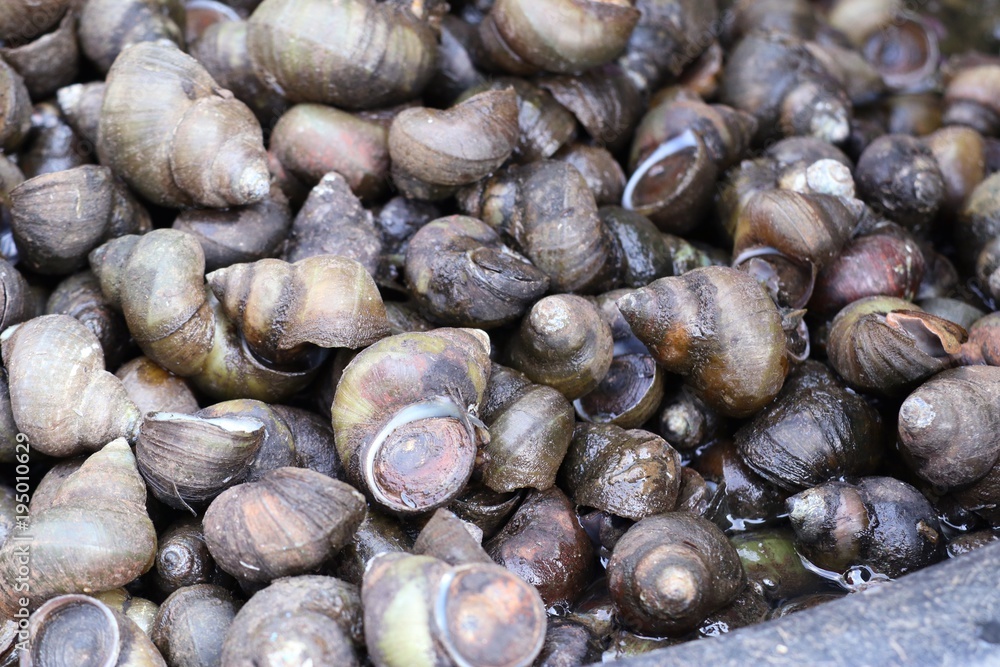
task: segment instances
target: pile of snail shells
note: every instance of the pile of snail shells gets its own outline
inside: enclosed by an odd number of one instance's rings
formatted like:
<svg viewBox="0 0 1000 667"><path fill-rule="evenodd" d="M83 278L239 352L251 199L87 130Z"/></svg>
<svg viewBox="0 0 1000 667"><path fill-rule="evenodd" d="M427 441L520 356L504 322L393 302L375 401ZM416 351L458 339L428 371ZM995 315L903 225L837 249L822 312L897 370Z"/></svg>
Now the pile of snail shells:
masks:
<svg viewBox="0 0 1000 667"><path fill-rule="evenodd" d="M988 54L943 55L937 19L857 0L718 3L714 0L8 0L0 15L0 579L0 666L280 664L473 667L590 664L708 636L815 606L988 544L1000 535L1000 253L1000 59Z"/></svg>

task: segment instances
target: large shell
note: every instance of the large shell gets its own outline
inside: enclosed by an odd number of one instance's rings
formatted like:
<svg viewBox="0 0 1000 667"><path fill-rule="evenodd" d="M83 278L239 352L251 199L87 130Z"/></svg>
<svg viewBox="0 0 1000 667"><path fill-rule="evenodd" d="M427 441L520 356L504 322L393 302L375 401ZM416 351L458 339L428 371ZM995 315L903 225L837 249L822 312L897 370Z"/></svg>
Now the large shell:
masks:
<svg viewBox="0 0 1000 667"><path fill-rule="evenodd" d="M738 554L719 528L705 519L683 512L676 512L647 517L630 528L616 545L608 565L608 586L616 609L628 627L644 634L678 633L697 627L707 615L731 601L743 587L745 578Z"/></svg>
<svg viewBox="0 0 1000 667"><path fill-rule="evenodd" d="M444 198L451 192L447 189L476 182L496 169L510 157L518 138L518 117L517 96L512 88L482 92L446 110L441 111L422 107L406 109L397 115L389 129L388 144L394 178L404 194L416 198L429 199ZM440 196L428 196L440 192Z"/></svg>
<svg viewBox="0 0 1000 667"><path fill-rule="evenodd" d="M595 200L583 178L575 168L564 162L546 160L519 167L512 167L474 187L461 202L465 212L484 221L503 236L512 240L512 246L550 277L550 289L554 292L591 292L599 290L606 274L612 248L611 236L600 221Z"/></svg>
<svg viewBox="0 0 1000 667"><path fill-rule="evenodd" d="M27 435L34 449L53 456L68 456L100 448L113 439L121 437L134 440L140 416L138 408L128 397L121 381L105 370L104 356L97 338L86 326L68 315L46 315L6 330L2 337L2 356L9 375L11 403L18 428Z"/></svg>
<svg viewBox="0 0 1000 667"><path fill-rule="evenodd" d="M350 479L383 506L400 513L424 512L446 503L458 495L470 478L481 436L474 423L489 378L489 338L480 330L438 329L431 332L404 333L386 338L360 352L345 369L332 404L332 420L338 452Z"/></svg>
<svg viewBox="0 0 1000 667"><path fill-rule="evenodd" d="M899 439L901 451L916 474L939 489L954 489L977 483L993 471L1000 460L1000 404L1000 368L992 366L969 366L941 372L922 384L901 404L899 415Z"/></svg>
<svg viewBox="0 0 1000 667"><path fill-rule="evenodd" d="M89 457L80 468L64 480L43 509L32 508L30 553L31 563L28 584L31 590L29 607L35 609L52 596L66 593L103 591L123 586L151 568L156 551L156 534L145 508L146 490L129 446L123 439L117 439ZM10 539L0 549L0 572L5 582L14 582L18 575L19 541ZM19 599L22 595L10 585L0 589L0 612L10 618L21 607Z"/></svg>
<svg viewBox="0 0 1000 667"><path fill-rule="evenodd" d="M11 228L25 264L33 271L48 274L64 275L86 267L88 252L108 239L131 233L143 233L152 229L148 214L106 167L87 165L80 167L37 176L26 181L11 191Z"/></svg>
<svg viewBox="0 0 1000 667"><path fill-rule="evenodd" d="M353 647L363 646L360 596L356 587L332 577L308 575L281 579L253 595L235 617L227 633L222 652L222 664L234 667L253 667L264 664L279 664L290 655L306 664L356 667L359 663Z"/></svg>
<svg viewBox="0 0 1000 667"><path fill-rule="evenodd" d="M348 109L389 107L417 96L433 75L437 45L435 32L427 21L422 20L400 3L387 3L368 0L264 0L249 20L248 47L253 64L275 88L283 92L292 102L315 102Z"/></svg>
<svg viewBox="0 0 1000 667"><path fill-rule="evenodd" d="M594 565L594 556L590 540L580 524L572 503L556 485L547 490L530 492L501 531L484 546L494 560L536 587L546 605L570 604L579 596L591 578Z"/></svg>
<svg viewBox="0 0 1000 667"><path fill-rule="evenodd" d="M831 326L827 350L832 367L854 388L890 395L902 394L915 387L920 381L956 364L961 345L967 338L967 332L957 324L924 312L912 303L891 297L870 297L853 302L839 312Z"/></svg>
<svg viewBox="0 0 1000 667"><path fill-rule="evenodd" d="M690 271L680 277L662 278L641 289L621 297L617 302L620 310L636 335L665 369L687 376L692 385L714 409L732 416L748 416L768 403L780 390L787 372L786 341L778 311L762 287L751 277L737 270L724 267L707 267Z"/></svg>
<svg viewBox="0 0 1000 667"><path fill-rule="evenodd" d="M226 633L240 606L228 590L207 583L184 587L169 596L160 607L151 630L151 637L170 665L178 667L194 667L198 665L220 664L223 643Z"/></svg>
<svg viewBox="0 0 1000 667"><path fill-rule="evenodd" d="M851 236L858 222L857 212L847 207L842 199L827 195L805 195L790 190L776 189L762 192L751 197L738 217L734 241L734 256L758 248L772 248L795 260L807 263L819 269L831 262Z"/></svg>
<svg viewBox="0 0 1000 667"><path fill-rule="evenodd" d="M188 206L221 207L250 204L265 198L269 189L269 175L260 125L248 108L219 86L198 62L167 42L144 42L127 48L117 59L108 75L99 129L98 153L102 163L109 166L141 195L158 204L176 208Z"/></svg>
<svg viewBox="0 0 1000 667"><path fill-rule="evenodd" d="M96 597L76 594L60 595L50 600L32 615L28 624L28 639L24 642L30 647L21 652L21 664L40 667L47 665L125 665L137 667L167 667L165 662L143 628L122 612Z"/></svg>
<svg viewBox="0 0 1000 667"><path fill-rule="evenodd" d="M641 14L631 3L618 0L498 0L480 26L480 36L491 57L504 64L509 58L518 65L504 67L515 73L522 73L532 67L554 72L580 72L611 61L622 52ZM567 25L573 26L573 30L562 30Z"/></svg>
<svg viewBox="0 0 1000 667"><path fill-rule="evenodd" d="M383 125L370 119L318 104L300 104L293 107L280 117L271 134L269 149L285 169L309 186L316 184L329 172L334 171L343 176L353 192L360 197L376 198L384 191L389 168L388 131ZM344 150L345 145L352 146L350 151Z"/></svg>
<svg viewBox="0 0 1000 667"><path fill-rule="evenodd" d="M192 506L203 506L229 487L242 481L261 446L264 436L264 424L257 419L232 417L208 418L176 413L149 413L144 417L136 448L138 467L151 491L158 499L171 507L193 511Z"/></svg>
<svg viewBox="0 0 1000 667"><path fill-rule="evenodd" d="M495 564L478 562L453 567L429 555L387 554L376 558L366 572L362 589L366 643L373 662L382 667L402 667L442 665L502 665L506 667L529 667L542 648L545 632L545 607L531 586Z"/></svg>
<svg viewBox="0 0 1000 667"><path fill-rule="evenodd" d="M490 431L490 442L484 446L486 458L481 471L483 484L497 492L509 492L524 488L547 489L555 483L556 474L570 444L574 419L571 403L558 391L546 385L534 384L518 371L493 363L483 407L482 416Z"/></svg>
<svg viewBox="0 0 1000 667"><path fill-rule="evenodd" d="M287 368L263 364L252 354L233 323L223 313L219 302L204 285L204 254L197 238L176 230L159 229L145 235L119 237L93 251L90 256L91 264L101 283L102 291L112 302L120 304L132 335L148 357L171 372L190 378L205 393L216 399L251 398L273 402L282 400L304 387L314 377L322 360L322 354L312 355L297 367Z"/></svg>
<svg viewBox="0 0 1000 667"><path fill-rule="evenodd" d="M57 24L70 5L70 0L9 0L0 7L0 39L13 42L32 39L44 33Z"/></svg>
<svg viewBox="0 0 1000 667"><path fill-rule="evenodd" d="M539 300L522 320L519 330L511 341L509 352L510 365L525 374L534 382L551 386L559 391L570 400L575 400L595 389L607 373L614 355L614 342L610 327L594 304L583 297L564 294L554 294Z"/></svg>
<svg viewBox="0 0 1000 667"><path fill-rule="evenodd" d="M212 502L204 516L205 539L212 556L221 568L245 582L267 582L280 577L311 572L328 559L349 541L365 516L365 498L347 484L310 470L285 467L267 473L259 481L238 485L224 492Z"/></svg>
<svg viewBox="0 0 1000 667"><path fill-rule="evenodd" d="M219 299L227 316L237 324L251 349L265 359L276 362L301 355L303 346L308 343L325 348L338 347L359 348L367 346L389 333L383 302L373 279L359 262L339 256L319 255L292 264L278 259L263 259L251 264L239 264L215 271L207 276L208 284Z"/></svg>
<svg viewBox="0 0 1000 667"><path fill-rule="evenodd" d="M859 396L844 389L831 378L821 383L808 384L793 376L778 399L763 409L752 421L737 432L734 438L740 455L747 464L768 481L782 488L793 491L814 486L831 479L873 473L881 455L881 421L877 412Z"/></svg>
<svg viewBox="0 0 1000 667"><path fill-rule="evenodd" d="M573 440L561 470L561 483L577 505L595 508L618 516L637 521L647 516L672 511L677 501L681 480L680 455L665 440L652 433L638 429L626 430L612 424L578 424L574 432Z"/></svg>
<svg viewBox="0 0 1000 667"><path fill-rule="evenodd" d="M896 577L934 562L940 555L943 544L937 513L925 497L915 488L897 479L888 477L866 477L855 484L833 480L788 498L787 507L791 523L796 535L796 549L819 567L841 574L851 566L867 566L879 574Z"/></svg>
<svg viewBox="0 0 1000 667"><path fill-rule="evenodd" d="M719 95L723 103L751 113L758 119L758 138L768 139L791 135L815 136L831 143L839 143L848 137L851 106L840 84L807 48L804 42L792 36L779 33L752 33L740 41L729 55Z"/></svg>

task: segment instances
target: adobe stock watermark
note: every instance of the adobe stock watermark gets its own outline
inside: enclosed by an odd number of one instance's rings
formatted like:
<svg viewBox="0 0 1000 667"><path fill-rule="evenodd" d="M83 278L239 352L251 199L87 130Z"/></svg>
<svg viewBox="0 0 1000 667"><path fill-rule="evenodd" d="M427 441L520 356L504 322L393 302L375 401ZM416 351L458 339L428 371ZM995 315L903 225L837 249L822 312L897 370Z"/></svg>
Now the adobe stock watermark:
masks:
<svg viewBox="0 0 1000 667"><path fill-rule="evenodd" d="M17 600L18 608L14 615L14 621L17 625L17 640L14 650L27 651L29 636L28 628L30 613L30 572L32 537L28 509L30 498L29 471L30 455L30 445L27 435L20 433L16 435L15 456L15 522L11 535L7 538L13 545L14 562L16 566L13 589L19 596Z"/></svg>

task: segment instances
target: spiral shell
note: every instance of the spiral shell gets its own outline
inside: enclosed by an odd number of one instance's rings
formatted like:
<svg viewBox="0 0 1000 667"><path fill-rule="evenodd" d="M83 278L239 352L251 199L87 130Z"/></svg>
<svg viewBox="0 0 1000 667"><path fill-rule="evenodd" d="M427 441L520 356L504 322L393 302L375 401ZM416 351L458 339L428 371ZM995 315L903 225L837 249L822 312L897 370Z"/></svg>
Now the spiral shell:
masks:
<svg viewBox="0 0 1000 667"><path fill-rule="evenodd" d="M159 205L178 208L194 205L217 208L254 203L264 198L269 191L269 176L260 125L248 108L219 86L197 61L166 42L144 42L127 48L116 60L108 75L99 128L98 153L102 161L140 194Z"/></svg>
<svg viewBox="0 0 1000 667"><path fill-rule="evenodd" d="M479 444L487 436L477 417L489 376L489 338L480 330L439 329L429 332L404 333L386 338L361 351L344 370L332 404L332 420L338 452L350 479L383 506L397 513L414 513L432 510L456 497L471 476Z"/></svg>

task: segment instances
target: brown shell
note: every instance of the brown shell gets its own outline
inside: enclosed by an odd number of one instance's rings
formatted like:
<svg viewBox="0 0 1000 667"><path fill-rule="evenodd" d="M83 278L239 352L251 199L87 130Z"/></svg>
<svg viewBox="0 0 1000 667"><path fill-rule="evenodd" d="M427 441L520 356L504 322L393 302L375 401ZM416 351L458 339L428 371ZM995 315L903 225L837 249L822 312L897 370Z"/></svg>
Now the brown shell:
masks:
<svg viewBox="0 0 1000 667"><path fill-rule="evenodd" d="M127 234L144 233L152 228L149 216L145 209L113 175L110 169L100 166L87 165L46 174L29 179L11 191L11 227L22 258L32 271L47 274L65 275L86 267L88 253L106 240Z"/></svg>
<svg viewBox="0 0 1000 667"><path fill-rule="evenodd" d="M598 67L578 75L545 77L539 80L539 85L550 92L557 101L572 112L592 140L616 150L626 144L642 112L642 99L632 80L621 67L612 64Z"/></svg>
<svg viewBox="0 0 1000 667"><path fill-rule="evenodd" d="M575 429L572 442L561 470L561 487L566 490L577 505L595 508L617 516L637 521L647 516L672 511L677 501L681 479L680 455L666 441L652 433L638 429L628 430L609 424L578 424Z"/></svg>
<svg viewBox="0 0 1000 667"><path fill-rule="evenodd" d="M183 49L184 41L185 9L183 0L89 0L81 6L79 35L82 51L98 68L102 73L108 72L118 55L130 45L142 42L153 42L158 40L171 41Z"/></svg>
<svg viewBox="0 0 1000 667"><path fill-rule="evenodd" d="M607 373L613 358L614 342L609 326L593 303L581 296L557 294L543 298L535 304L524 318L516 336L512 339L508 354L510 366L526 374L534 382L551 386L559 391L571 401L579 398L597 387Z"/></svg>
<svg viewBox="0 0 1000 667"><path fill-rule="evenodd" d="M101 448L111 440L122 437L134 440L141 415L120 381L105 369L104 356L97 338L84 324L67 315L45 315L6 330L2 338L3 361L9 375L10 395L14 418L20 431L27 435L33 448L42 453L63 457Z"/></svg>
<svg viewBox="0 0 1000 667"><path fill-rule="evenodd" d="M887 225L873 233L857 237L848 242L838 256L818 274L814 290L808 305L811 312L831 315L853 302L865 297L883 295L912 301L916 296L925 272L925 261L919 245L911 235L895 225Z"/></svg>
<svg viewBox="0 0 1000 667"><path fill-rule="evenodd" d="M572 603L581 593L591 578L594 566L594 556L590 540L579 523L571 502L557 486L544 491L531 491L501 531L486 544L487 551L495 561L535 586L547 606Z"/></svg>
<svg viewBox="0 0 1000 667"><path fill-rule="evenodd" d="M721 168L725 169L739 161L748 148L757 128L757 120L750 113L719 104L707 104L699 100L680 98L651 106L637 126L632 142L629 162L632 170L661 144L687 130L697 133L704 142L713 161Z"/></svg>
<svg viewBox="0 0 1000 667"><path fill-rule="evenodd" d="M193 205L217 208L255 203L269 194L269 175L260 124L248 108L219 86L198 62L167 42L142 42L125 49L108 74L99 129L98 152L101 160L140 194L158 205L179 208ZM134 90L146 91L137 97Z"/></svg>
<svg viewBox="0 0 1000 667"><path fill-rule="evenodd" d="M490 227L477 219L465 216L448 216L431 222L421 227L410 239L406 251L405 277L415 300L430 319L450 325L477 327L487 329L516 321L531 302L542 296L548 288L549 278L526 259L503 244L498 234Z"/></svg>
<svg viewBox="0 0 1000 667"><path fill-rule="evenodd" d="M384 667L404 667L415 664L434 665L502 665L506 667L529 667L542 648L546 623L545 607L531 586L495 564L478 562L451 567L443 561L427 556L403 554L386 554L376 558L366 572L362 589L366 643L373 662Z"/></svg>
<svg viewBox="0 0 1000 667"><path fill-rule="evenodd" d="M550 289L554 292L592 292L600 289L606 279L612 251L610 235L600 221L594 197L580 173L570 165L559 161L546 160L519 167L511 167L467 190L460 197L460 205L465 213L482 220L512 242L512 246L550 277Z"/></svg>
<svg viewBox="0 0 1000 667"><path fill-rule="evenodd" d="M139 469L151 492L160 500L171 507L193 511L192 506L204 506L227 488L242 481L261 446L264 436L264 424L257 419L228 417L218 418L206 418L176 413L149 413L144 417L136 446L136 455Z"/></svg>
<svg viewBox="0 0 1000 667"><path fill-rule="evenodd" d="M156 552L156 532L146 512L146 489L136 469L136 462L126 441L118 438L90 456L79 469L64 479L44 508L33 508L31 516L31 565L28 584L31 589L29 608L35 609L52 596L68 593L103 591L123 586L150 569ZM14 581L18 574L18 541L8 540L0 549L0 572L6 581ZM0 590L0 612L11 618L20 607L19 599L22 594L8 586Z"/></svg>
<svg viewBox="0 0 1000 667"><path fill-rule="evenodd" d="M489 338L479 329L441 329L428 332L405 333L385 338L360 352L344 370L332 404L332 420L338 453L350 480L392 511L402 513L424 512L445 504L459 494L471 476L482 434L471 420L477 416L489 376ZM418 450L423 456L407 455Z"/></svg>
<svg viewBox="0 0 1000 667"><path fill-rule="evenodd" d="M277 578L312 572L348 542L364 518L365 498L347 484L310 470L285 467L267 473L257 481L238 485L220 494L207 509L203 521L207 546L218 566L245 582L267 582Z"/></svg>
<svg viewBox="0 0 1000 667"><path fill-rule="evenodd" d="M718 173L718 167L701 136L690 130L686 130L658 145L637 164L624 189L622 203L623 207L649 217L662 231L675 234L690 232L700 221L711 202Z"/></svg>
<svg viewBox="0 0 1000 667"><path fill-rule="evenodd" d="M68 12L63 17L56 29L28 43L19 45L15 41L0 49L0 56L23 77L27 89L32 99L41 100L49 98L61 87L71 83L77 78L80 58L77 34L77 23L75 12ZM29 13L35 17L39 12L33 8Z"/></svg>
<svg viewBox="0 0 1000 667"><path fill-rule="evenodd" d="M720 529L705 519L683 512L675 512L648 517L637 523L617 542L608 565L608 586L618 614L629 628L646 635L676 634L695 628L712 612L729 603L744 586L745 577L738 554Z"/></svg>
<svg viewBox="0 0 1000 667"><path fill-rule="evenodd" d="M854 388L889 395L905 394L923 380L957 363L957 356L967 337L966 330L954 323L924 312L911 303L891 297L869 297L857 301L844 308L834 319L830 329L827 351L832 367Z"/></svg>
<svg viewBox="0 0 1000 667"><path fill-rule="evenodd" d="M528 163L550 157L574 136L576 129L576 120L571 112L555 100L549 92L523 79L514 77L499 77L464 92L459 99L465 99L484 90L501 90L512 87L517 94L519 137L512 156L517 162Z"/></svg>
<svg viewBox="0 0 1000 667"><path fill-rule="evenodd" d="M356 115L318 104L301 104L293 107L280 117L271 134L269 149L285 169L309 186L316 185L328 172L335 171L344 177L351 189L360 198L371 199L379 197L384 191L390 163L387 129L380 124ZM351 151L343 150L347 145L351 146Z"/></svg>
<svg viewBox="0 0 1000 667"><path fill-rule="evenodd" d="M1000 369L992 366L969 366L944 371L925 382L906 398L899 410L899 439L901 451L916 474L937 488L949 490L974 484L991 472L1000 460L1000 450L998 397L1000 393Z"/></svg>
<svg viewBox="0 0 1000 667"><path fill-rule="evenodd" d="M529 0L497 0L480 27L480 35L488 52L499 55L508 53L528 66L555 72L581 72L613 60L622 52L634 27L642 14L628 2L617 0L547 0L540 2ZM566 31L559 28L566 25L574 25L574 30ZM514 73L523 73L518 68Z"/></svg>
<svg viewBox="0 0 1000 667"><path fill-rule="evenodd" d="M417 97L433 75L437 48L436 31L425 17L416 15L423 10L423 4L411 6L363 0L264 0L249 19L247 42L253 66L271 86L294 102L314 102L347 109L388 107ZM377 40L370 39L375 34L385 36Z"/></svg>
<svg viewBox="0 0 1000 667"><path fill-rule="evenodd" d="M780 314L762 287L751 277L737 270L723 267L707 267L690 271L680 277L662 278L641 289L621 297L616 303L635 334L665 369L684 375L709 405L729 416L748 416L770 401L781 389L788 367Z"/></svg>
<svg viewBox="0 0 1000 667"><path fill-rule="evenodd" d="M206 278L227 316L236 323L251 349L266 360L281 363L300 355L302 346L310 344L325 348L337 347L362 348L389 334L383 303L374 281L361 264L348 258L330 255L318 255L292 264L278 259L265 259L249 264L238 264L212 272Z"/></svg>
<svg viewBox="0 0 1000 667"><path fill-rule="evenodd" d="M498 492L509 492L524 488L547 489L555 483L556 475L570 443L574 421L572 406L559 391L546 385L534 384L524 375L512 369L493 363L482 411L482 416L490 431L490 441L483 448L486 459L480 470L483 484Z"/></svg>
<svg viewBox="0 0 1000 667"><path fill-rule="evenodd" d="M92 272L86 271L68 277L59 284L50 295L45 307L45 314L65 314L77 319L90 329L97 337L104 353L106 368L116 369L121 365L123 360L131 356L135 350L124 318L112 302L103 295L99 282ZM145 412L140 405L140 412Z"/></svg>
<svg viewBox="0 0 1000 667"><path fill-rule="evenodd" d="M240 609L229 628L222 646L222 664L242 667L279 661L291 654L317 665L336 665L346 667L356 667L359 663L354 647L363 646L361 600L357 587L328 576L303 575L281 579L258 592Z"/></svg>
<svg viewBox="0 0 1000 667"><path fill-rule="evenodd" d="M475 182L493 172L510 157L518 138L518 116L517 95L513 89L483 91L444 111L420 107L406 109L397 115L389 129L388 144L393 176L397 185L408 196L425 199L444 198L424 196L428 191L421 185L455 187Z"/></svg>
<svg viewBox="0 0 1000 667"><path fill-rule="evenodd" d="M842 199L827 195L806 195L788 190L777 189L761 192L751 197L738 218L734 241L734 256L756 248L772 248L797 261L810 263L818 269L830 263L839 253L852 234L858 221L857 211L847 207Z"/></svg>

